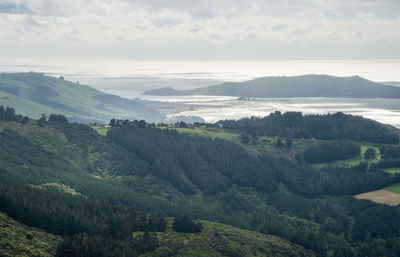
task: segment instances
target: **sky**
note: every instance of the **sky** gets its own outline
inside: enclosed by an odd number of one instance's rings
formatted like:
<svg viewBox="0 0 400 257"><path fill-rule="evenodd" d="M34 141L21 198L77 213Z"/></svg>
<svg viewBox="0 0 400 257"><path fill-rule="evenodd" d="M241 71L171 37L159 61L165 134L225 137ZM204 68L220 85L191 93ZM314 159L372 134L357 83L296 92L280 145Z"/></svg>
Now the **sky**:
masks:
<svg viewBox="0 0 400 257"><path fill-rule="evenodd" d="M207 60L252 59L275 60L284 59L400 59L400 0L130 0L0 0L0 56L9 57L108 58L145 59L203 59Z"/></svg>

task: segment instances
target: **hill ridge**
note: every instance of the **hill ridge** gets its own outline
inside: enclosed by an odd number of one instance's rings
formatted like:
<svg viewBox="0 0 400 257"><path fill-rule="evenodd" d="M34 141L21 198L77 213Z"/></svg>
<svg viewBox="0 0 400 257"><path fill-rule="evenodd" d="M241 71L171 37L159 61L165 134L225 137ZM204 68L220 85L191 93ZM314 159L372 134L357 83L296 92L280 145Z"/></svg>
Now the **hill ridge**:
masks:
<svg viewBox="0 0 400 257"><path fill-rule="evenodd" d="M6 73L0 74L0 104L10 106L16 109L20 113L35 118L39 118L43 113L48 114L56 112L66 115L72 121L85 123L96 122L107 122L112 118L117 117L125 119L163 120L164 116L154 109L146 106L140 101L122 98L118 96L105 93L86 85L71 82L63 79L45 75L40 73L28 72L30 73Z"/></svg>
<svg viewBox="0 0 400 257"><path fill-rule="evenodd" d="M168 87L146 91L144 95L169 95L173 96L182 95L207 95L230 96L258 98L278 98L301 97L325 97L356 98L385 98L400 99L400 88L371 81L357 75L345 77L340 77L328 75L310 74L305 75L293 76L278 76L262 77L247 81L241 82L225 82L217 85L189 90L178 90Z"/></svg>

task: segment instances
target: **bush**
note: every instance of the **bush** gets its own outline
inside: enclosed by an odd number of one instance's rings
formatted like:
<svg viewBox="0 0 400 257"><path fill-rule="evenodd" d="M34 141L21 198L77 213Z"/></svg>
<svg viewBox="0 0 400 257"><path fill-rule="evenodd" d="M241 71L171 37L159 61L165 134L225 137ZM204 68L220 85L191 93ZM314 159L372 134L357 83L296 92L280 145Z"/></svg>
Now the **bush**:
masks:
<svg viewBox="0 0 400 257"><path fill-rule="evenodd" d="M284 145L281 139L279 137L275 143L275 146L279 148L283 147Z"/></svg>
<svg viewBox="0 0 400 257"><path fill-rule="evenodd" d="M376 159L376 153L375 149L371 148L369 148L365 151L364 155L365 159L370 160Z"/></svg>
<svg viewBox="0 0 400 257"><path fill-rule="evenodd" d="M61 122L68 123L68 119L63 115L59 114L51 114L49 117L48 121L51 122Z"/></svg>
<svg viewBox="0 0 400 257"><path fill-rule="evenodd" d="M243 144L248 144L250 141L251 140L248 134L247 133L243 133L240 135L240 139Z"/></svg>
<svg viewBox="0 0 400 257"><path fill-rule="evenodd" d="M175 218L173 225L173 230L177 232L191 233L195 233L203 231L202 230L202 225L199 223L195 223L191 218L187 216L184 216L180 218Z"/></svg>

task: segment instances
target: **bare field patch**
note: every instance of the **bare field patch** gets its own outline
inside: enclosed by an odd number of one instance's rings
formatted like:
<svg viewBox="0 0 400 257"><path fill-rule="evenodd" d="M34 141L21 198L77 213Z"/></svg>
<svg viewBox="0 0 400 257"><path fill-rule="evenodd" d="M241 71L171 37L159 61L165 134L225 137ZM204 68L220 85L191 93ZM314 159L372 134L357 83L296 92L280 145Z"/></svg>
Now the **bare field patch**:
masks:
<svg viewBox="0 0 400 257"><path fill-rule="evenodd" d="M370 200L374 202L382 204L386 204L394 206L400 204L400 194L397 194L384 189L380 189L382 190L378 190L365 193L357 195L355 195L355 198L359 199L363 199Z"/></svg>

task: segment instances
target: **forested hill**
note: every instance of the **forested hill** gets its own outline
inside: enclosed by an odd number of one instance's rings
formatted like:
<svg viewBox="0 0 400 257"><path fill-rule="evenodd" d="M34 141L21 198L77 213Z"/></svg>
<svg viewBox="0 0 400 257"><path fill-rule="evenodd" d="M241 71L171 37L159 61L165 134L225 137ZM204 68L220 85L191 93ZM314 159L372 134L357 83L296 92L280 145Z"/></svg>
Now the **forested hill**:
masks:
<svg viewBox="0 0 400 257"><path fill-rule="evenodd" d="M314 138L326 140L341 139L348 139L360 142L367 142L385 144L399 144L399 134L378 122L358 116L347 115L341 112L323 115L317 114L312 114L304 115L300 112L290 112L282 113L278 111L262 118L250 117L252 118L244 118L237 120L226 120L217 122L227 130L241 131L253 135L259 135L301 138Z"/></svg>
<svg viewBox="0 0 400 257"><path fill-rule="evenodd" d="M274 156L252 150L250 145L242 144L235 140L216 138L180 132L175 128L138 121L112 120L110 129L96 127L97 131L87 125L71 123L62 115L50 115L48 119L33 120L16 114L12 108L2 107L0 111L0 211L17 222L62 237L55 256L149 256L368 256L395 256L400 250L400 207L381 205L369 201L354 199L352 195L367 192L400 182L400 175L386 172L377 165L356 164L350 167L327 166L321 169L285 159L283 155ZM216 124L208 124L237 139L242 132L221 128ZM388 157L397 154L397 145L382 144ZM335 139L327 149L333 151L350 144ZM312 142L321 143L315 138L311 138ZM0 226L1 233L5 228Z"/></svg>
<svg viewBox="0 0 400 257"><path fill-rule="evenodd" d="M304 76L284 77L265 77L243 82L229 82L214 86L184 91L176 90L172 88L164 88L147 91L143 94L152 95L207 95L230 96L258 98L277 98L300 97L329 97L352 98L391 98L400 99L400 87L385 85L367 80L358 76L346 77L337 77L325 75L302 75Z"/></svg>
<svg viewBox="0 0 400 257"><path fill-rule="evenodd" d="M115 117L130 119L160 120L164 117L154 109L147 107L141 102L134 100L125 99L118 96L104 93L93 88L64 80L62 77L57 78L37 73L24 73L0 74L0 105L7 105L15 108L17 112L30 117L38 118L44 113L60 113L68 117L71 121L75 121L84 123L97 122L105 122Z"/></svg>

